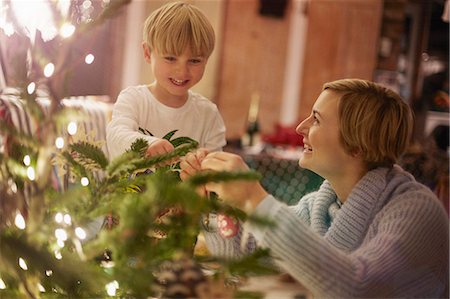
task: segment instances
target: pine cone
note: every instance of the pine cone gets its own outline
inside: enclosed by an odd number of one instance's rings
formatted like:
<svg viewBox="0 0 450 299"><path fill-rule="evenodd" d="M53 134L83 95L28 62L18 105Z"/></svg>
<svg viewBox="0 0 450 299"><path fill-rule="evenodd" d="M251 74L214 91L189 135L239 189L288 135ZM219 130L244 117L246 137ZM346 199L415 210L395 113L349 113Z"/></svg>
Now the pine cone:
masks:
<svg viewBox="0 0 450 299"><path fill-rule="evenodd" d="M207 281L200 266L193 260L186 258L182 258L177 260L163 262L155 275L157 281L162 288L162 298L199 298L199 291L207 288Z"/></svg>

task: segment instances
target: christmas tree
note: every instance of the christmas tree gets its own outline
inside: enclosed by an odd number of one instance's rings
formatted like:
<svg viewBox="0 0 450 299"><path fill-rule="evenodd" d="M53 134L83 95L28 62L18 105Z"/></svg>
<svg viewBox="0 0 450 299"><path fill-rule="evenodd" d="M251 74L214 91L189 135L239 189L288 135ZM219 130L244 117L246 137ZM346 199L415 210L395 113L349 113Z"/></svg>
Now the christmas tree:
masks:
<svg viewBox="0 0 450 299"><path fill-rule="evenodd" d="M113 296L135 298L152 296L175 297L210 297L212 285L222 284L229 276L270 271L259 261L268 255L266 251L258 251L242 260L226 261L209 256L203 257L194 255L194 248L203 216L209 213L223 213L242 220L265 222L260 219L251 219L242 211L229 207L216 198L199 195L196 189L207 182L240 179L258 179L259 175L253 172L235 173L201 173L182 183L179 177L177 164L168 164L196 148L198 143L186 137L172 139L174 132L169 132L165 137L176 147L172 153L148 159L144 155L147 145L144 139L138 139L126 153L110 161L96 141L86 134L77 140L71 134L82 115L61 105L61 99L67 96L65 88L77 59L71 52L71 48L79 37L118 14L130 0L103 1L101 9L96 12L81 1L37 1L45 4L52 13L54 25L31 29L20 24L13 1L0 2L0 28L13 39L20 40L14 65L14 78L8 78L8 83L14 87L1 89L1 95L7 97L25 111L34 125L32 132L25 132L17 128L0 107L0 297L49 298L85 298ZM70 182L67 186L59 191L52 184L55 169ZM205 277L202 267L206 262L218 265L215 271L218 281ZM180 273L197 273L187 280ZM243 295L232 290L226 293L231 296ZM43 95L51 101L46 104L41 101ZM101 229L91 228L100 220Z"/></svg>

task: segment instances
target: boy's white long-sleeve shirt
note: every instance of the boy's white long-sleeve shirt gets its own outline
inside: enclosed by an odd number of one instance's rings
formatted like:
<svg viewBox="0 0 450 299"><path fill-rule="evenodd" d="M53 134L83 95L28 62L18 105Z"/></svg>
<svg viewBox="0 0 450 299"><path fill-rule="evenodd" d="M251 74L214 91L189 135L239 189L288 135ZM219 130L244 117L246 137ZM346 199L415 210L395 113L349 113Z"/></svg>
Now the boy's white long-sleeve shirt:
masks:
<svg viewBox="0 0 450 299"><path fill-rule="evenodd" d="M125 152L137 138L143 138L147 140L149 144L161 138L169 132L173 130L178 130L172 138L184 136L189 137L199 142L199 146L206 148L211 151L216 151L221 150L226 143L225 136L225 126L222 118L215 104L206 98L197 93L190 91L187 102L181 107L177 108L169 107L161 103L155 98L146 85L140 85L127 88L121 91L113 108L112 118L107 127L107 145L111 159ZM139 127L148 131L154 136L146 135L139 131Z"/></svg>

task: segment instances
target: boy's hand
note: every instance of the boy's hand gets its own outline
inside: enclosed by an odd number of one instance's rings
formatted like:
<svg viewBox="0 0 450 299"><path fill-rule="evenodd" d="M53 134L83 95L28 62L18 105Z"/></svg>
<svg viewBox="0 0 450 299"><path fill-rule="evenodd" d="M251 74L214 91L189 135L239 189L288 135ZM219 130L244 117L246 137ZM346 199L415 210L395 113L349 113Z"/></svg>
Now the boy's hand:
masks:
<svg viewBox="0 0 450 299"><path fill-rule="evenodd" d="M145 156L149 158L154 156L166 154L174 150L174 147L168 140L162 139L156 141L149 145L146 151ZM170 164L175 161L170 161L163 163L166 164Z"/></svg>

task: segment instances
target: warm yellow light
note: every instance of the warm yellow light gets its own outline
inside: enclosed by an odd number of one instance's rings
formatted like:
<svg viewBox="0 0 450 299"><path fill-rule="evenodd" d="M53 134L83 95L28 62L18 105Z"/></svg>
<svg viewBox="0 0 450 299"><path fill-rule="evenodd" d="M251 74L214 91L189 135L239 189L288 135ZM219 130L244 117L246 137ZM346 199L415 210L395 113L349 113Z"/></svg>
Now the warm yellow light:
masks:
<svg viewBox="0 0 450 299"><path fill-rule="evenodd" d="M60 34L63 38L67 38L71 36L72 36L75 31L75 26L70 23L65 23L61 26L60 30Z"/></svg>
<svg viewBox="0 0 450 299"><path fill-rule="evenodd" d="M58 149L62 149L64 146L64 139L61 137L57 137L55 141L55 145Z"/></svg>
<svg viewBox="0 0 450 299"><path fill-rule="evenodd" d="M75 233L76 235L79 239L84 240L86 237L86 232L81 227L77 227L75 230Z"/></svg>
<svg viewBox="0 0 450 299"><path fill-rule="evenodd" d="M36 88L36 84L33 82L31 82L27 87L27 90L28 94L31 94L29 95L33 94Z"/></svg>
<svg viewBox="0 0 450 299"><path fill-rule="evenodd" d="M18 228L22 230L26 228L26 223L24 218L21 214L20 212L17 212L15 219L15 224Z"/></svg>
<svg viewBox="0 0 450 299"><path fill-rule="evenodd" d="M67 130L70 135L75 135L77 131L77 126L76 122L73 122L73 121L69 123L67 127Z"/></svg>
<svg viewBox="0 0 450 299"><path fill-rule="evenodd" d="M40 292L46 292L45 288L39 283L37 283L37 286Z"/></svg>
<svg viewBox="0 0 450 299"><path fill-rule="evenodd" d="M65 214L63 218L65 224L66 223L67 225L71 225L72 221L71 223L71 216L69 214Z"/></svg>
<svg viewBox="0 0 450 299"><path fill-rule="evenodd" d="M0 277L0 289L6 289L6 285L2 279Z"/></svg>
<svg viewBox="0 0 450 299"><path fill-rule="evenodd" d="M55 70L55 67L53 63L48 63L44 68L44 76L48 78L52 76Z"/></svg>
<svg viewBox="0 0 450 299"><path fill-rule="evenodd" d="M19 266L24 270L28 270L28 268L26 263L24 259L23 258L19 258Z"/></svg>
<svg viewBox="0 0 450 299"><path fill-rule="evenodd" d="M34 168L30 166L30 167L27 168L27 175L30 180L33 181L35 180L35 172Z"/></svg>
<svg viewBox="0 0 450 299"><path fill-rule="evenodd" d="M85 63L88 64L92 64L95 58L93 54L90 54L86 55L85 59Z"/></svg>
<svg viewBox="0 0 450 299"><path fill-rule="evenodd" d="M25 155L23 159L23 162L25 166L30 166L31 162L31 159L29 155Z"/></svg>
<svg viewBox="0 0 450 299"><path fill-rule="evenodd" d="M10 188L13 193L17 193L18 190L17 185L15 182L10 179L8 182L8 184Z"/></svg>
<svg viewBox="0 0 450 299"><path fill-rule="evenodd" d="M63 259L62 258L61 252L57 251L55 251L54 254L55 254L55 258L59 260Z"/></svg>
<svg viewBox="0 0 450 299"><path fill-rule="evenodd" d="M58 223L62 223L63 219L63 214L59 212L55 215L55 221Z"/></svg>
<svg viewBox="0 0 450 299"><path fill-rule="evenodd" d="M89 179L86 177L82 177L81 180L81 185L84 186L88 186L89 184Z"/></svg>
<svg viewBox="0 0 450 299"><path fill-rule="evenodd" d="M65 230L60 228L59 228L55 230L55 235L58 240L66 241L67 239L67 234Z"/></svg>
<svg viewBox="0 0 450 299"><path fill-rule="evenodd" d="M115 280L107 284L106 285L105 287L108 295L110 296L114 296L116 295L116 291L119 287L119 283Z"/></svg>
<svg viewBox="0 0 450 299"><path fill-rule="evenodd" d="M17 20L20 25L26 29L26 31L29 35L30 39L34 42L34 38L37 30L41 31L43 40L46 41L53 39L57 35L56 29L54 24L53 15L48 1L34 1L12 0L11 3L11 7Z"/></svg>
<svg viewBox="0 0 450 299"><path fill-rule="evenodd" d="M61 248L63 248L65 245L64 241L60 239L57 240L57 245Z"/></svg>

